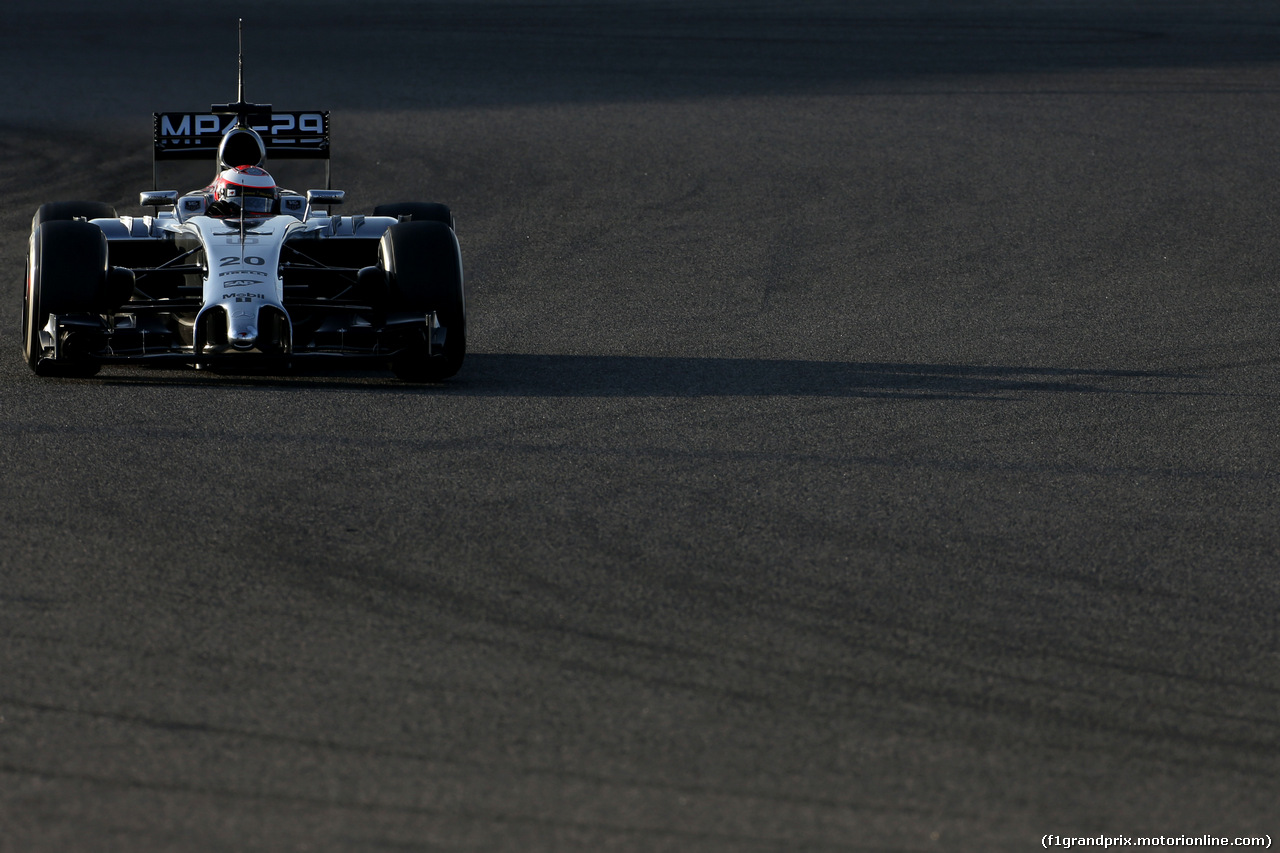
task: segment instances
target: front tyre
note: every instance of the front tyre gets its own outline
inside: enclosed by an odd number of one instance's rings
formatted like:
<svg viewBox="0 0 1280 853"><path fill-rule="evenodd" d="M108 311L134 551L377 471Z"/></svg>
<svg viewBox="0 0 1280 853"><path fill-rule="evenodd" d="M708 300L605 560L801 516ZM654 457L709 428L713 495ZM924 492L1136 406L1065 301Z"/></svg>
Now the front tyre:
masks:
<svg viewBox="0 0 1280 853"><path fill-rule="evenodd" d="M114 207L105 203L84 201L70 201L68 202L53 202L44 204L39 207L33 217L32 224L32 232L46 221L63 221L83 218L87 220L103 218L116 218L117 214Z"/></svg>
<svg viewBox="0 0 1280 853"><path fill-rule="evenodd" d="M41 331L48 322L50 315L99 314L107 287L107 240L101 229L87 222L52 219L39 225L30 237L23 307L23 343L24 357L30 368L39 375L90 376L97 372L98 364L93 358L70 347L55 360L46 356L41 340Z"/></svg>
<svg viewBox="0 0 1280 853"><path fill-rule="evenodd" d="M380 264L386 273L391 313L425 315L432 312L444 330L444 343L433 348L427 338L430 333L424 326L419 334L411 338L392 360L391 367L396 376L406 381L423 382L441 381L455 375L461 367L466 351L466 314L462 264L458 242L452 229L439 221L413 221L397 223L386 230L380 244Z"/></svg>

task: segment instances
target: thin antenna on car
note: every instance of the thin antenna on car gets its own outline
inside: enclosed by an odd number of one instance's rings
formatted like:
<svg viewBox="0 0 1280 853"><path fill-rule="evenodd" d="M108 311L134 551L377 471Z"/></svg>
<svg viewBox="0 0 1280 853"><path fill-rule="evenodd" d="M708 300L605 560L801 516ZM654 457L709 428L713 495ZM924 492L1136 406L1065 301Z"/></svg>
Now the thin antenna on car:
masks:
<svg viewBox="0 0 1280 853"><path fill-rule="evenodd" d="M238 18L238 99L235 103L211 105L211 111L216 115L236 115L238 124L248 127L250 115L271 114L273 105L267 104L253 104L245 101L244 84L243 18Z"/></svg>
<svg viewBox="0 0 1280 853"><path fill-rule="evenodd" d="M244 104L244 72L243 49L243 18L238 18L238 103Z"/></svg>

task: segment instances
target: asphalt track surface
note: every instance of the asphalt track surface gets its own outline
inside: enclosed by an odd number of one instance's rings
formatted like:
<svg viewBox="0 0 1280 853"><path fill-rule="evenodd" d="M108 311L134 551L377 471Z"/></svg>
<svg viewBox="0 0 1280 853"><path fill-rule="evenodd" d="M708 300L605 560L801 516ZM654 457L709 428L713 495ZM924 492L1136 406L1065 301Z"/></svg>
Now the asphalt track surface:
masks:
<svg viewBox="0 0 1280 853"><path fill-rule="evenodd" d="M1 14L0 245L11 294L0 306L0 850L1028 850L1058 836L1280 836L1280 499L1277 190L1280 185L1280 8L1261 2L498 2L125 3L8 3ZM358 213L387 200L440 200L454 206L468 272L472 350L456 381L413 387L372 370L259 377L112 368L93 380L37 380L19 357L20 282L30 215L43 200L98 199L136 213L136 192L150 187L149 114L233 99L236 14L246 16L248 99L333 112L336 181Z"/></svg>

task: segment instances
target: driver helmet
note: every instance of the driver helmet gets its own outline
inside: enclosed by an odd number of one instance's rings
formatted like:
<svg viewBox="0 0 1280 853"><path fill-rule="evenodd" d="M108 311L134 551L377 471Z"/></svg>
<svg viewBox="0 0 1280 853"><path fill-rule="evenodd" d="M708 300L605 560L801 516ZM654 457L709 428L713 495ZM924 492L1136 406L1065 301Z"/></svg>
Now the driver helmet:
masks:
<svg viewBox="0 0 1280 853"><path fill-rule="evenodd" d="M257 166L244 165L227 169L220 173L214 184L214 197L216 201L224 201L236 206L246 213L269 214L273 211L275 202L279 197L279 191L271 175L265 170Z"/></svg>

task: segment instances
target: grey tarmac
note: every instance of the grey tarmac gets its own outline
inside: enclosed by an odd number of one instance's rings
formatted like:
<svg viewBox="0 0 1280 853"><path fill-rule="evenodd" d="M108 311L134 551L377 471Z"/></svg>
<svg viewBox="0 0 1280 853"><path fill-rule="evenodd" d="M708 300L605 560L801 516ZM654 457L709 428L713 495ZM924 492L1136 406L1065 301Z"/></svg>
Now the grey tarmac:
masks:
<svg viewBox="0 0 1280 853"><path fill-rule="evenodd" d="M490 0L168 4L8 3L1 12L0 255L11 284L0 313L0 850L1027 851L1056 836L1280 835L1280 491L1276 140L1280 139L1280 7L1243 0L1185 2ZM36 379L20 357L20 288L30 215L42 201L90 198L137 215L137 191L151 188L150 115L233 98L236 16L246 18L246 97L283 108L332 111L335 181L357 213L389 201L442 201L453 206L468 271L471 352L455 381L415 387L373 370L241 376L111 367L92 380Z"/></svg>

